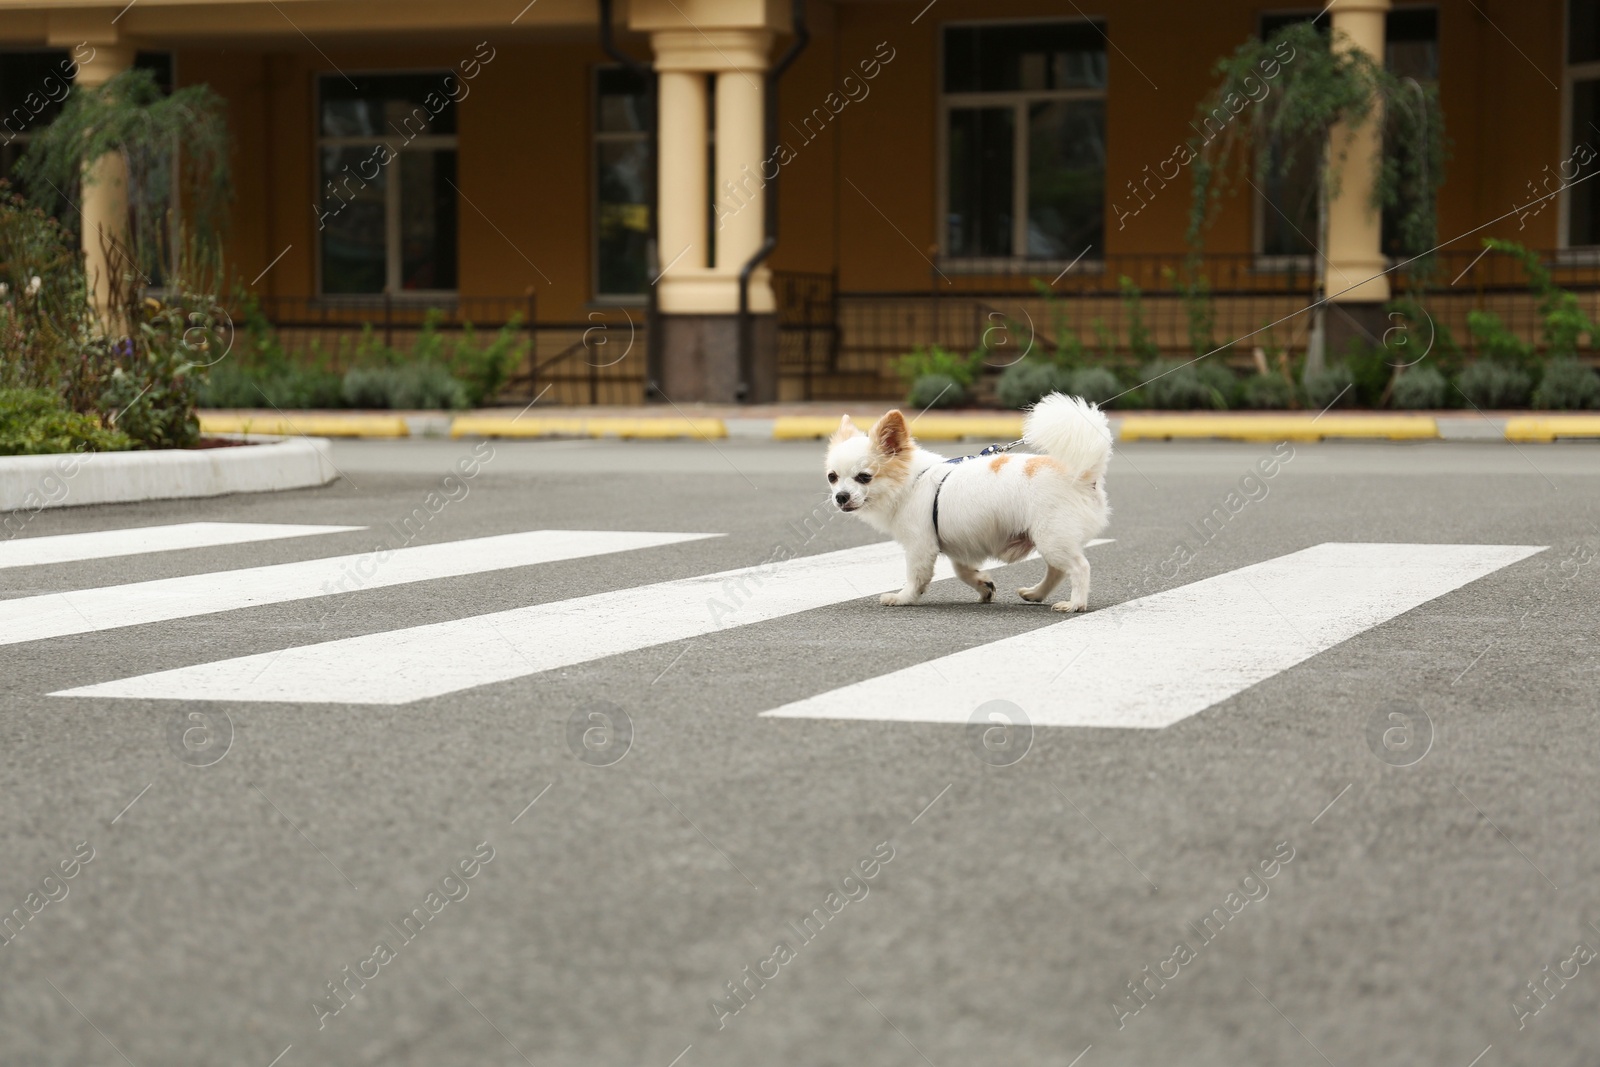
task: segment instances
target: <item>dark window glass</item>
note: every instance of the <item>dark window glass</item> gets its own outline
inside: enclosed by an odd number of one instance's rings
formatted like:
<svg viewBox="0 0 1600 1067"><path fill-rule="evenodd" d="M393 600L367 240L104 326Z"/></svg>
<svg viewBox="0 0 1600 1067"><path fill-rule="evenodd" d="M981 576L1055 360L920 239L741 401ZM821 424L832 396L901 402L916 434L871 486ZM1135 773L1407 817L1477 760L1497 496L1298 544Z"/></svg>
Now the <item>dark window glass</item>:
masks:
<svg viewBox="0 0 1600 1067"><path fill-rule="evenodd" d="M602 132L644 132L647 127L647 77L626 68L603 68L598 73L597 129Z"/></svg>
<svg viewBox="0 0 1600 1067"><path fill-rule="evenodd" d="M1105 37L1097 24L1049 22L947 27L945 31L945 92L1087 89L1102 88L1106 83Z"/></svg>
<svg viewBox="0 0 1600 1067"><path fill-rule="evenodd" d="M322 290L328 294L377 294L385 290L387 273L386 207L387 185L393 164L381 168L373 166L370 147L323 148L322 153L324 178L335 178L331 193L325 185L322 206Z"/></svg>
<svg viewBox="0 0 1600 1067"><path fill-rule="evenodd" d="M596 292L608 296L632 296L645 293L648 287L646 263L649 228L647 114L647 79L625 68L603 68L597 72L595 169L596 179ZM709 219L715 227L715 211Z"/></svg>
<svg viewBox="0 0 1600 1067"><path fill-rule="evenodd" d="M1392 9L1386 16L1385 67L1398 77L1409 77L1424 83L1436 82L1438 78L1438 16L1435 7Z"/></svg>
<svg viewBox="0 0 1600 1067"><path fill-rule="evenodd" d="M407 140L426 134L456 134L456 110L452 97L464 94L464 84L452 73L427 74L398 74L356 75L348 79L339 75L323 76L320 81L321 134L328 137L400 137Z"/></svg>
<svg viewBox="0 0 1600 1067"><path fill-rule="evenodd" d="M1600 59L1600 0L1569 0L1568 15L1568 62L1574 64L1592 62Z"/></svg>
<svg viewBox="0 0 1600 1067"><path fill-rule="evenodd" d="M1600 146L1600 80L1586 79L1572 82L1570 143L1575 149L1560 168L1552 168L1550 173L1571 186L1566 192L1568 200L1568 228L1567 241L1570 246L1600 246L1600 179L1585 180L1600 164L1595 153ZM1537 192L1526 190L1518 194L1518 202L1525 203L1545 194L1547 190L1535 184ZM1588 147L1588 152L1581 151L1578 146ZM1538 204L1529 214L1543 206ZM1549 176L1541 174L1547 181Z"/></svg>
<svg viewBox="0 0 1600 1067"><path fill-rule="evenodd" d="M65 49L6 53L0 56L0 144L13 145L17 136L45 126L56 117L71 90L73 68L69 53Z"/></svg>
<svg viewBox="0 0 1600 1067"><path fill-rule="evenodd" d="M400 168L400 193L401 289L406 290L454 290L457 285L457 205L454 184L456 177L456 152L452 150L402 152Z"/></svg>
<svg viewBox="0 0 1600 1067"><path fill-rule="evenodd" d="M1029 105L1028 256L1050 258L1073 258L1084 252L1086 246L1099 247L1103 239L1105 153L1104 106L1101 100L1037 102Z"/></svg>
<svg viewBox="0 0 1600 1067"><path fill-rule="evenodd" d="M949 139L949 209L947 247L952 256L1008 256L1012 254L1015 112L1013 108L955 108L950 111Z"/></svg>

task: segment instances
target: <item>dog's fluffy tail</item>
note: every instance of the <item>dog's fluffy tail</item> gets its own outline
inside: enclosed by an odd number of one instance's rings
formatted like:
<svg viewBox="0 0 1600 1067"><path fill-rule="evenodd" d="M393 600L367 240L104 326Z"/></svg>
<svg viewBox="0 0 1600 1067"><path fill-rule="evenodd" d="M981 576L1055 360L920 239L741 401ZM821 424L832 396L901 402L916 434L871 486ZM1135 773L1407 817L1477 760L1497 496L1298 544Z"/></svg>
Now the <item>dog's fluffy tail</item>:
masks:
<svg viewBox="0 0 1600 1067"><path fill-rule="evenodd" d="M1024 425L1024 439L1064 465L1072 472L1090 475L1096 482L1104 477L1112 451L1112 435L1107 417L1096 405L1061 393L1052 393L1041 399L1027 415Z"/></svg>

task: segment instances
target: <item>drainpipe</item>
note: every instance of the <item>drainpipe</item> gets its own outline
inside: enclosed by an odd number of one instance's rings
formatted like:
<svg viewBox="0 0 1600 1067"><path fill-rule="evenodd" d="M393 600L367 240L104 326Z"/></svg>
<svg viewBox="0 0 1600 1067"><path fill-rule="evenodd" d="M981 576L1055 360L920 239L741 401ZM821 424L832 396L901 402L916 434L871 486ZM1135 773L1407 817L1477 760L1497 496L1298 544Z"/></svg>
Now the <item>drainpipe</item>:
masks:
<svg viewBox="0 0 1600 1067"><path fill-rule="evenodd" d="M743 398L749 400L753 373L751 326L749 306L749 284L752 274L776 247L778 236L778 174L764 186L764 240L758 249L742 267L739 274L738 360ZM792 0L793 41L781 58L764 75L764 142L770 159L776 151L779 119L778 102L778 83L784 73L809 43L809 33L805 18L805 0Z"/></svg>
<svg viewBox="0 0 1600 1067"><path fill-rule="evenodd" d="M647 87L644 114L647 125L646 195L647 213L647 235L646 258L647 274L654 277L657 272L658 252L657 158L658 154L657 78L652 65L639 61L619 48L614 39L613 0L599 0L599 30L602 49L610 57L631 71L644 77ZM647 292L647 332L645 390L647 398L659 392L661 341L656 286L650 285Z"/></svg>

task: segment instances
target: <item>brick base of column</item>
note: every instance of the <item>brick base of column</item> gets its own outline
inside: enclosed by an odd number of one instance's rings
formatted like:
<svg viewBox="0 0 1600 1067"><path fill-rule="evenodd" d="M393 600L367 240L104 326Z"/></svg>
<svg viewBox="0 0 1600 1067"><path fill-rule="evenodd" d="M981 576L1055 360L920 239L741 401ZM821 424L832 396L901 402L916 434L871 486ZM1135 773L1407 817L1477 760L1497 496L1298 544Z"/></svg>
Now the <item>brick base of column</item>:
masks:
<svg viewBox="0 0 1600 1067"><path fill-rule="evenodd" d="M709 314L662 314L658 322L663 335L661 351L661 392L675 402L736 403L768 403L777 400L778 381L776 316L769 314L750 315L751 345L750 382L742 381L739 364L738 315Z"/></svg>

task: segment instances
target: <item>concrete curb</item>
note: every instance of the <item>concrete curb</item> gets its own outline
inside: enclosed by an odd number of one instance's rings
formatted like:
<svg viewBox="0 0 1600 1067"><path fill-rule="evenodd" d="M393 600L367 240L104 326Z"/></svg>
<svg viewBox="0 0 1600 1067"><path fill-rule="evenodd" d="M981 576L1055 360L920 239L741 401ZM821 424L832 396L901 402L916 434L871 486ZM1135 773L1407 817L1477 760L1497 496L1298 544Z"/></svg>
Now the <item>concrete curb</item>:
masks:
<svg viewBox="0 0 1600 1067"><path fill-rule="evenodd" d="M585 415L407 413L403 414L228 412L203 413L200 417L202 433L239 433L353 438L492 437L523 439L586 438L797 441L827 439L838 426L838 416L781 414L757 406L749 415L657 415L652 412ZM1565 439L1600 438L1600 415L1569 413L1518 414L1501 412L1492 415L1408 413L1168 413L1108 413L1118 441L1214 439L1240 441L1355 439L1390 441L1499 441L1547 443ZM923 441L1010 441L1021 437L1023 417L1019 412L924 413L912 421L913 434ZM863 412L856 422L867 426L874 416Z"/></svg>
<svg viewBox="0 0 1600 1067"><path fill-rule="evenodd" d="M325 438L290 438L238 447L203 449L89 453L0 457L0 512L96 504L199 497L322 486L338 475L329 456L331 445Z"/></svg>
<svg viewBox="0 0 1600 1067"><path fill-rule="evenodd" d="M303 414L292 416L277 414L223 414L202 412L199 416L201 434L236 434L288 436L395 438L412 436L412 428L402 416L361 414Z"/></svg>
<svg viewBox="0 0 1600 1067"><path fill-rule="evenodd" d="M520 438L538 438L557 437L648 439L687 438L722 439L728 436L727 424L719 418L647 417L587 417L565 418L538 417L460 416L453 420L450 432L452 439L467 436Z"/></svg>
<svg viewBox="0 0 1600 1067"><path fill-rule="evenodd" d="M1128 416L1121 420L1119 439L1125 441L1209 438L1245 441L1314 441L1332 438L1348 438L1393 440L1425 440L1441 438L1437 420L1430 416L1271 415L1255 416L1219 415L1162 415Z"/></svg>

